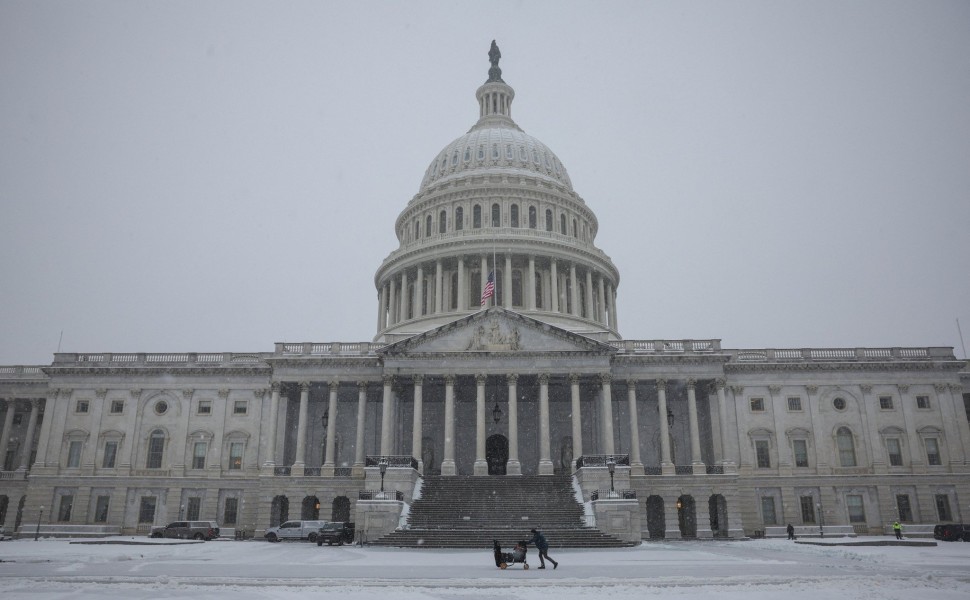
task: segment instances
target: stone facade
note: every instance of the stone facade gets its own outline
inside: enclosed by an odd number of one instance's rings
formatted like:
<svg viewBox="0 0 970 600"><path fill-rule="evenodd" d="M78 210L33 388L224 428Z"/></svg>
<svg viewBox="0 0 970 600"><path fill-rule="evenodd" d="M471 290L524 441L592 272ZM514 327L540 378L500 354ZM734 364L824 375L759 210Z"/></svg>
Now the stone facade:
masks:
<svg viewBox="0 0 970 600"><path fill-rule="evenodd" d="M254 535L286 518L353 520L371 538L396 526L425 474L492 476L573 474L590 518L623 539L755 535L776 524L851 526L860 533L878 533L897 517L907 524L970 520L970 393L970 374L949 348L724 349L719 340L634 340L619 336L616 301L619 271L593 243L599 227L592 211L572 189L566 169L548 147L526 134L510 119L514 90L498 78L478 89L479 122L435 157L418 192L395 222L400 247L383 262L374 278L378 295L377 335L368 343L279 343L269 352L154 354L57 354L47 366L0 367L3 469L0 475L0 525L11 531L30 523L119 526L124 533L146 533L152 525L182 519L215 519L223 526ZM496 293L480 302L492 272Z"/></svg>

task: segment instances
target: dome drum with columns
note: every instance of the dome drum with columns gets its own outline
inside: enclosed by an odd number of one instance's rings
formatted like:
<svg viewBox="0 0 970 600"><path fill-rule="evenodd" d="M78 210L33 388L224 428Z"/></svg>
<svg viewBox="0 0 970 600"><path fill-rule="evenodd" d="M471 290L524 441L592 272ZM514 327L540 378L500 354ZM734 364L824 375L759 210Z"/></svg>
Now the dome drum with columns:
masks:
<svg viewBox="0 0 970 600"><path fill-rule="evenodd" d="M396 221L396 234L402 246L387 257L375 276L379 299L377 341L394 341L423 332L481 309L480 296L489 272L495 271L496 295L491 303L541 318L556 326L599 339L619 339L616 304L619 273L608 256L594 245L598 224L594 214L573 190L565 167L547 146L521 130L510 117L514 90L503 81L495 60L488 81L477 90L479 120L467 133L446 146L428 167L419 191Z"/></svg>

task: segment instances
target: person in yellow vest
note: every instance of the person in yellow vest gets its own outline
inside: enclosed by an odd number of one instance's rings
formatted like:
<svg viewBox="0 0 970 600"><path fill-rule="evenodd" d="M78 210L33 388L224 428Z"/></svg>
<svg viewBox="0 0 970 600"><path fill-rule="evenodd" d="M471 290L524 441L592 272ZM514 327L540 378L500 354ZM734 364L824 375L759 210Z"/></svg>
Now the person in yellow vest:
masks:
<svg viewBox="0 0 970 600"><path fill-rule="evenodd" d="M898 521L898 520L894 522L893 526L893 530L895 534L895 536L897 540L902 540L901 525Z"/></svg>

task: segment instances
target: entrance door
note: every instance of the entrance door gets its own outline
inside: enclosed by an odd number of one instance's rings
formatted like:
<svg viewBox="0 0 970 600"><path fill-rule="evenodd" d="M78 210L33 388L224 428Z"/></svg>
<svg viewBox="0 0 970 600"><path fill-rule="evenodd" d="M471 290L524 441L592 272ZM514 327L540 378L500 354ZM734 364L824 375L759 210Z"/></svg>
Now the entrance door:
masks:
<svg viewBox="0 0 970 600"><path fill-rule="evenodd" d="M495 434L487 438L486 443L486 459L488 466L488 475L506 475L506 465L508 458L508 439L500 434Z"/></svg>

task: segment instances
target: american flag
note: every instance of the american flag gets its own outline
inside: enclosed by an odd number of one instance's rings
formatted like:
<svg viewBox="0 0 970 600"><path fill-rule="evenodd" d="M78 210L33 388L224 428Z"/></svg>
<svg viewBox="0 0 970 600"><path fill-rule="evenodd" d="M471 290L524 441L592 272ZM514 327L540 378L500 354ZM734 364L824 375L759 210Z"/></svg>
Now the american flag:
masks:
<svg viewBox="0 0 970 600"><path fill-rule="evenodd" d="M482 293L481 298L481 306L485 306L489 298L494 296L495 283L494 285L494 271L490 271L488 275L487 281Z"/></svg>

